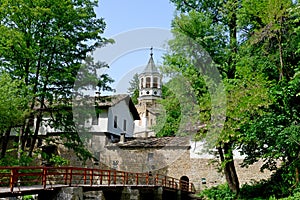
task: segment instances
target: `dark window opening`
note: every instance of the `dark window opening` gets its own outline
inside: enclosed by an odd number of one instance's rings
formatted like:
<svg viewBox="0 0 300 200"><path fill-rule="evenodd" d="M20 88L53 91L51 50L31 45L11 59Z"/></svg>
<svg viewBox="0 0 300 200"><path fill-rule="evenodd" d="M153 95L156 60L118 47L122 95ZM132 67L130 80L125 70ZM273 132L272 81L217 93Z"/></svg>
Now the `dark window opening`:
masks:
<svg viewBox="0 0 300 200"><path fill-rule="evenodd" d="M123 130L126 131L127 127L126 128L127 124L126 126L126 120L124 120L123 123Z"/></svg>
<svg viewBox="0 0 300 200"><path fill-rule="evenodd" d="M117 126L117 116L114 116L114 128L117 128L118 124Z"/></svg>
<svg viewBox="0 0 300 200"><path fill-rule="evenodd" d="M141 80L140 88L143 88L143 84L144 80L142 77Z"/></svg>
<svg viewBox="0 0 300 200"><path fill-rule="evenodd" d="M155 77L153 79L153 88L158 88L158 79L159 78Z"/></svg>

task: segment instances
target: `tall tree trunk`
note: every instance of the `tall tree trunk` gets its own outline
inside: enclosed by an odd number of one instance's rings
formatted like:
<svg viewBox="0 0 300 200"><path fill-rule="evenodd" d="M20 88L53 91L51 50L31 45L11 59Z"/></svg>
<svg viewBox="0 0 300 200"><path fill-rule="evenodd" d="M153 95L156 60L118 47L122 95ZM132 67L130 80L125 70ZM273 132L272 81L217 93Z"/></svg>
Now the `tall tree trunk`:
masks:
<svg viewBox="0 0 300 200"><path fill-rule="evenodd" d="M26 144L28 141L28 140L30 133L30 128L32 125L33 120L34 122L34 115L32 114L30 114L29 118L25 121L24 126L24 131L22 132L21 139L21 149L24 153L26 145ZM33 110L33 108L30 109Z"/></svg>
<svg viewBox="0 0 300 200"><path fill-rule="evenodd" d="M231 191L238 195L240 191L239 182L235 167L234 163L232 150L230 144L226 143L225 142L223 149L220 147L219 146L218 150L220 157L222 163L225 163L224 172L226 180Z"/></svg>
<svg viewBox="0 0 300 200"><path fill-rule="evenodd" d="M6 153L9 140L10 133L11 131L11 127L9 127L5 132L3 137L2 135L2 146L1 144L2 148L0 158L4 158L4 157Z"/></svg>
<svg viewBox="0 0 300 200"><path fill-rule="evenodd" d="M295 180L297 186L299 182L299 170L297 166L295 169Z"/></svg>
<svg viewBox="0 0 300 200"><path fill-rule="evenodd" d="M18 142L18 159L22 158L21 157L21 153L23 152L22 147L22 137L24 133L25 127L25 122L20 129L19 137Z"/></svg>
<svg viewBox="0 0 300 200"><path fill-rule="evenodd" d="M236 12L238 9L238 1L236 0L232 0L234 1L228 1L229 5L230 3L230 8L227 15L230 16L228 24L229 30L229 39L230 51L231 51L228 63L229 64L229 68L227 72L227 78L229 79L233 79L235 78L236 66L236 55L238 51L237 46L237 17Z"/></svg>
<svg viewBox="0 0 300 200"><path fill-rule="evenodd" d="M43 114L43 110L46 106L45 105L45 94L47 91L47 86L49 81L49 77L51 72L53 62L56 52L55 53L56 48L56 44L55 43L52 49L51 56L51 57L47 66L47 69L45 75L45 82L43 83L42 94L40 97L40 109L38 113L36 122L35 131L32 140L30 148L28 155L31 157L32 157L33 150L34 150L40 127L40 125L42 121ZM41 58L42 52L40 52L40 58L38 63L38 67L37 76L38 78L39 71L41 67ZM37 80L36 85L37 87L38 79L35 79Z"/></svg>
<svg viewBox="0 0 300 200"><path fill-rule="evenodd" d="M278 47L279 55L280 63L280 67L278 68L279 74L279 81L282 80L284 74L283 73L283 69L284 65L283 60L283 54L282 43L281 45L282 41L282 37L281 30L279 30L279 35L277 39L278 41Z"/></svg>
<svg viewBox="0 0 300 200"><path fill-rule="evenodd" d="M42 119L42 111L38 111L40 112L38 113L35 125L35 128L34 135L33 135L30 147L28 154L29 157L32 157L32 154L35 147L36 141L37 140L40 127L40 126Z"/></svg>

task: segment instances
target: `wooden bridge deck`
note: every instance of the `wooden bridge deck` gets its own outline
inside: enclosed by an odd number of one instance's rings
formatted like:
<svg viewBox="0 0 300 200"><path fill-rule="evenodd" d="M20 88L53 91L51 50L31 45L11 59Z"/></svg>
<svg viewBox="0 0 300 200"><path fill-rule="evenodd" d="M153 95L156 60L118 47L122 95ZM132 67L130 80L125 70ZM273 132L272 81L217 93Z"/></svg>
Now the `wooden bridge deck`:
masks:
<svg viewBox="0 0 300 200"><path fill-rule="evenodd" d="M51 190L64 187L96 187L100 188L133 186L138 187L162 187L174 190L181 190L190 193L195 193L195 189L192 183L159 174L153 176L148 173L136 173L111 170L106 170L91 168L67 167L0 167L0 196L5 196L3 195L12 196L21 195L27 193L32 193L44 190Z"/></svg>

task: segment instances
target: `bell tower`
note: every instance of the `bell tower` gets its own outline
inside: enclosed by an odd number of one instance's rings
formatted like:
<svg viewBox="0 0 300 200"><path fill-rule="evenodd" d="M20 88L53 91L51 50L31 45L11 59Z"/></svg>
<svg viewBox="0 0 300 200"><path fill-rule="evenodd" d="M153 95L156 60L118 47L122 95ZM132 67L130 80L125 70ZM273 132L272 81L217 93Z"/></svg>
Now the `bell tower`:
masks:
<svg viewBox="0 0 300 200"><path fill-rule="evenodd" d="M152 101L158 98L161 98L162 93L161 88L162 84L162 77L157 68L155 65L153 58L153 49L151 46L151 49L150 58L146 67L143 71L139 76L139 101L148 100Z"/></svg>
<svg viewBox="0 0 300 200"><path fill-rule="evenodd" d="M153 58L153 48L151 47L151 51L149 60L147 65L139 76L139 94L138 103L136 107L140 117L140 120L137 122L135 122L135 137L146 137L155 136L155 134L151 127L156 124L156 119L160 112L160 107L156 100L162 98L162 76L155 65Z"/></svg>

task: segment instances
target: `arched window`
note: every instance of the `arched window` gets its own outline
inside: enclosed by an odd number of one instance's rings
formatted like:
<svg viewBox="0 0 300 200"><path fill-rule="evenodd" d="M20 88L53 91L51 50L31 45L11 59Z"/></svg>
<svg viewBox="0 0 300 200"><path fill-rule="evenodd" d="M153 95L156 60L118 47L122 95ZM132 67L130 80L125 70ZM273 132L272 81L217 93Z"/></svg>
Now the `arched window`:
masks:
<svg viewBox="0 0 300 200"><path fill-rule="evenodd" d="M182 176L180 179L180 186L181 190L185 191L189 191L189 178L186 176Z"/></svg>
<svg viewBox="0 0 300 200"><path fill-rule="evenodd" d="M140 84L140 88L145 88L143 86L144 78L141 78Z"/></svg>
<svg viewBox="0 0 300 200"><path fill-rule="evenodd" d="M151 78L150 77L146 77L146 88L150 88L151 80Z"/></svg>
<svg viewBox="0 0 300 200"><path fill-rule="evenodd" d="M158 88L158 79L159 78L155 77L153 79L153 88Z"/></svg>

